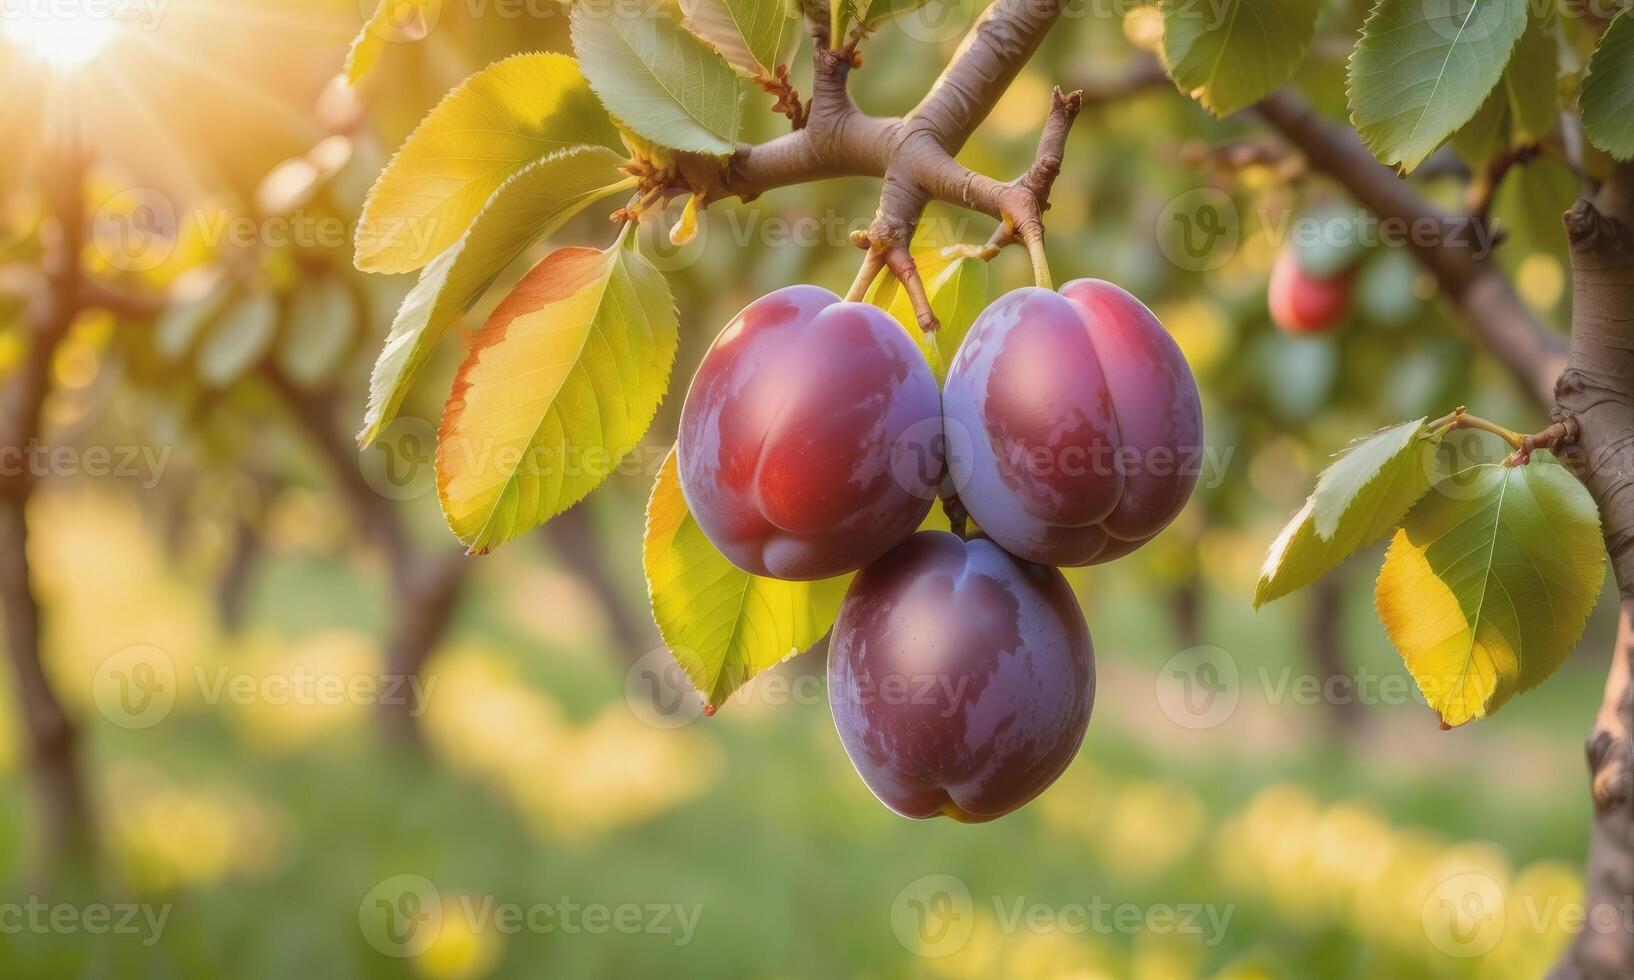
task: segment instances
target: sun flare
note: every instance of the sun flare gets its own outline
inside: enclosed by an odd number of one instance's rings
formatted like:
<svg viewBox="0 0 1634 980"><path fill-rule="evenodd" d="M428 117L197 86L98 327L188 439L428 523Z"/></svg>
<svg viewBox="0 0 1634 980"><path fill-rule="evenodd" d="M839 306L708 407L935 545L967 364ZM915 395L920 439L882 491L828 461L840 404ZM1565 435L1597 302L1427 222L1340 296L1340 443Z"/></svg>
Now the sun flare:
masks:
<svg viewBox="0 0 1634 980"><path fill-rule="evenodd" d="M69 72L91 61L113 41L121 30L115 19L105 16L95 16L86 12L66 13L58 9L47 11L25 6L16 16L0 20L0 35L38 60L60 71Z"/></svg>

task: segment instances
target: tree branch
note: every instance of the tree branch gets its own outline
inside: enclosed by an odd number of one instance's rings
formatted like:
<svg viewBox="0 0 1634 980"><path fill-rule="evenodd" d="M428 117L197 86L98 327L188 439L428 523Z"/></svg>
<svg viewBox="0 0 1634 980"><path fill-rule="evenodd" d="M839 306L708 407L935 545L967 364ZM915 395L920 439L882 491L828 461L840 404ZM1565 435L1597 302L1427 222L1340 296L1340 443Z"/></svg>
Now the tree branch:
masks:
<svg viewBox="0 0 1634 980"><path fill-rule="evenodd" d="M953 159L1038 47L1063 9L1064 0L996 0L975 24L944 71L915 109L900 119L877 118L859 111L846 88L855 61L847 50L830 50L820 37L814 60L813 94L805 127L761 144L740 147L725 163L697 154L678 154L675 193L695 193L704 204L732 196L747 201L778 187L843 176L875 176L883 179L879 208L867 231L855 239L868 252L851 293L857 295L886 267L902 281L926 330L936 325L908 248L922 212L931 200L942 200L989 215L1004 224L995 241L1023 240L1033 257L1036 278L1045 283L1042 214L1063 153L1066 135L1082 104L1081 95L1056 92L1035 163L1019 178L1008 183L968 170ZM1136 83L1150 84L1145 74Z"/></svg>
<svg viewBox="0 0 1634 980"><path fill-rule="evenodd" d="M1288 89L1275 92L1257 105L1261 117L1304 153L1311 166L1341 183L1377 217L1410 230L1415 258L1432 274L1466 329L1509 370L1535 404L1546 410L1553 404L1554 384L1565 364L1566 340L1540 322L1522 302L1500 270L1478 248L1490 235L1474 235L1473 217L1443 212L1427 202L1392 170L1378 163L1351 129L1325 121ZM1435 229L1433 240L1427 242L1415 229Z"/></svg>

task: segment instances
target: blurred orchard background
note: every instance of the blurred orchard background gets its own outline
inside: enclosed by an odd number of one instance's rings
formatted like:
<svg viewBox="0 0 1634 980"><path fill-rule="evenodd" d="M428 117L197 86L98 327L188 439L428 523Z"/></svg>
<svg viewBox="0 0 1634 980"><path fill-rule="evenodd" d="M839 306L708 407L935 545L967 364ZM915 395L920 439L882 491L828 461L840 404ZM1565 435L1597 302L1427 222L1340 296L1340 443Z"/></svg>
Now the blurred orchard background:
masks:
<svg viewBox="0 0 1634 980"><path fill-rule="evenodd" d="M646 609L640 562L644 498L672 438L684 382L716 331L751 298L800 280L844 291L859 258L846 236L873 216L878 182L837 180L713 209L692 245L670 247L666 221L643 226L644 246L674 283L683 328L676 386L645 446L590 503L493 556L466 560L441 521L431 471L432 428L461 347L450 339L396 432L363 457L354 451L371 362L409 282L352 272L350 233L371 180L418 119L469 72L516 50L568 50L565 11L550 1L444 0L424 42L388 46L380 66L353 95L332 84L365 13L353 0L155 0L151 3L48 5L43 27L17 2L0 22L5 154L0 159L0 386L28 360L26 317L54 229L48 200L65 128L79 125L90 153L84 262L133 296L166 297L161 315L82 314L52 357L39 451L5 463L40 478L26 509L48 680L81 732L80 762L95 838L75 862L49 857L50 820L36 803L13 673L0 704L0 976L711 976L760 977L1526 977L1546 970L1580 915L1587 830L1581 743L1597 703L1615 616L1605 603L1573 659L1540 690L1483 723L1441 733L1368 606L1381 544L1317 587L1253 613L1251 592L1265 549L1329 456L1358 432L1471 403L1516 424L1538 422L1499 369L1462 341L1401 248L1367 250L1350 319L1330 335L1289 337L1269 322L1266 279L1292 221L1356 208L1247 119L1218 123L1165 83L1089 107L1072 134L1050 216L1049 253L1058 278L1107 277L1145 299L1180 342L1202 384L1211 455L1192 505L1156 543L1107 570L1070 570L1095 636L1100 691L1080 758L1038 802L989 826L905 822L874 801L845 758L828 713L819 650L763 676L706 718L663 651ZM1146 75L1162 27L1154 7L1099 0L1074 5L960 160L984 173L1016 174L1030 161L1052 84L1093 85ZM865 110L896 114L916 102L976 13L960 0L889 23L869 45L852 89ZM1492 208L1509 231L1499 253L1529 305L1559 323L1565 282L1558 218L1575 188L1542 172L1507 184ZM1319 43L1296 81L1328 113L1342 113L1344 45ZM1178 238L1201 199L1226 238L1201 259ZM426 645L417 718L386 674ZM1024 255L1013 249L990 266L988 297L1030 281ZM552 239L604 245L613 231L593 209ZM985 241L985 220L932 211L947 241ZM763 139L787 124L752 92L748 135ZM1352 33L1366 5L1329 3L1323 33ZM1424 191L1456 201L1459 181L1428 178Z"/></svg>

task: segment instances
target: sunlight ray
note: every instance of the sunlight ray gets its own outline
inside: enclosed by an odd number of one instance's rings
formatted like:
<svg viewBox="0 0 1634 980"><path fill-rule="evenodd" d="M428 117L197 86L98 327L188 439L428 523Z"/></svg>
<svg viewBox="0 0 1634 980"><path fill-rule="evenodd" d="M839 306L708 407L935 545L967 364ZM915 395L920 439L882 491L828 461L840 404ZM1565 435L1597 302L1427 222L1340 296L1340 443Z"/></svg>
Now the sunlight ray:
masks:
<svg viewBox="0 0 1634 980"><path fill-rule="evenodd" d="M192 74L208 79L211 84L265 110L290 133L303 142L312 143L326 135L322 127L311 117L282 100L275 98L234 76L184 53L175 51L142 35L132 35L139 40L145 50Z"/></svg>

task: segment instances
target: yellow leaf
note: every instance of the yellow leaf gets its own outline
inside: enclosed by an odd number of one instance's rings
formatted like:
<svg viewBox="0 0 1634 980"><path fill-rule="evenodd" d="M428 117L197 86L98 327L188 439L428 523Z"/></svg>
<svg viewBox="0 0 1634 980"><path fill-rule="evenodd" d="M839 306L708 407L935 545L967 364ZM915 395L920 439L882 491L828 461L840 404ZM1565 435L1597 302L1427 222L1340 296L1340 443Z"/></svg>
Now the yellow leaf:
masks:
<svg viewBox="0 0 1634 980"><path fill-rule="evenodd" d="M555 251L530 271L479 331L457 375L438 436L438 492L451 530L475 553L482 553L540 524L577 502L603 481L642 438L667 387L678 338L675 309L663 277L621 240L603 252L578 246Z"/></svg>
<svg viewBox="0 0 1634 980"><path fill-rule="evenodd" d="M653 613L663 639L695 687L715 706L755 675L814 645L831 627L852 575L812 582L792 582L754 576L735 567L713 547L690 514L680 486L674 450L670 452L657 476L648 505L643 560Z"/></svg>

